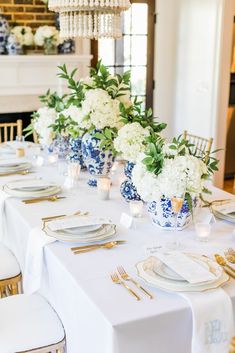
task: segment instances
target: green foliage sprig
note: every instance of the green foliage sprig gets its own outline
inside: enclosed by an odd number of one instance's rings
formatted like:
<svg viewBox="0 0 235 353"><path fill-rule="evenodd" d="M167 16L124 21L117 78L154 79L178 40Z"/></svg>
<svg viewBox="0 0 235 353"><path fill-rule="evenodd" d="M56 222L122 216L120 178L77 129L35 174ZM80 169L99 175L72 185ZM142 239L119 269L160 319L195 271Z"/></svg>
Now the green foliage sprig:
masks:
<svg viewBox="0 0 235 353"><path fill-rule="evenodd" d="M120 103L121 119L121 121L125 124L137 122L144 128L148 127L155 133L159 133L166 128L167 124L165 123L158 123L153 116L153 113L151 107L147 110L143 110L142 107L142 102L138 100L136 96L133 103L134 104L129 107L126 108L123 103Z"/></svg>
<svg viewBox="0 0 235 353"><path fill-rule="evenodd" d="M54 108L57 112L61 112L64 108L65 110L65 99L67 96L66 94L62 96L60 96L55 92L51 93L50 89L45 93L47 94L41 95L39 96L39 100L43 103L49 108ZM33 113L32 116L33 118Z"/></svg>
<svg viewBox="0 0 235 353"><path fill-rule="evenodd" d="M111 150L114 155L118 154L114 148L113 141L114 139L117 135L118 130L115 128L109 129L111 128L106 128L101 132L97 132L93 135L100 140L101 140L100 147L104 149L105 150Z"/></svg>

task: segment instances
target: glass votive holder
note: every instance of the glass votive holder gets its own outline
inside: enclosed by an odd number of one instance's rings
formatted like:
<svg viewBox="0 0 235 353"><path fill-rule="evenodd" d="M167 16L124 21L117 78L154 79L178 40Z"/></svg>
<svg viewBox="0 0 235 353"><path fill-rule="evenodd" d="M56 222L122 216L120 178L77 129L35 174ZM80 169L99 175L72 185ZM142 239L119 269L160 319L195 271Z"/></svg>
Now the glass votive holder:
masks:
<svg viewBox="0 0 235 353"><path fill-rule="evenodd" d="M40 156L37 156L35 161L34 164L35 166L39 167L43 166L44 162L44 158L43 157L39 155Z"/></svg>
<svg viewBox="0 0 235 353"><path fill-rule="evenodd" d="M21 135L23 136L18 136L18 134L15 138L15 141L20 142L24 142L25 140L25 136Z"/></svg>
<svg viewBox="0 0 235 353"><path fill-rule="evenodd" d="M56 164L58 160L58 155L56 154L49 154L48 157L48 163L51 165Z"/></svg>
<svg viewBox="0 0 235 353"><path fill-rule="evenodd" d="M211 232L211 224L205 223L195 223L195 227L197 238L199 241L203 242L207 242L209 239Z"/></svg>
<svg viewBox="0 0 235 353"><path fill-rule="evenodd" d="M69 162L68 165L68 177L74 180L78 180L80 175L81 167L80 163L76 162Z"/></svg>
<svg viewBox="0 0 235 353"><path fill-rule="evenodd" d="M98 178L97 183L97 189L98 195L101 200L108 200L110 196L111 180L109 177L100 177L102 178Z"/></svg>
<svg viewBox="0 0 235 353"><path fill-rule="evenodd" d="M140 218L142 216L143 210L143 202L141 201L131 201L130 200L129 205L130 212L133 217Z"/></svg>

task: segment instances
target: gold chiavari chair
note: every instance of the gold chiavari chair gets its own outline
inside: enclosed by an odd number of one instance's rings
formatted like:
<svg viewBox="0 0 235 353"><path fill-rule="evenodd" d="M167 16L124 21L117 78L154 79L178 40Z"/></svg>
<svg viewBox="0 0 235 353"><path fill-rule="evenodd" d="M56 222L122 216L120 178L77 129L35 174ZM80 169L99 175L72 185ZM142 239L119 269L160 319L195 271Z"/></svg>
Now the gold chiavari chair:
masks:
<svg viewBox="0 0 235 353"><path fill-rule="evenodd" d="M23 120L19 119L14 123L0 123L0 143L9 141L13 141L17 135L18 136L21 137L22 135L22 121Z"/></svg>
<svg viewBox="0 0 235 353"><path fill-rule="evenodd" d="M189 141L190 142L195 145L194 149L192 149L192 152L199 156L205 155L205 159L207 162L211 151L211 150L213 142L213 138L209 138L209 139L190 134L186 131L184 131L183 136L184 139Z"/></svg>
<svg viewBox="0 0 235 353"><path fill-rule="evenodd" d="M34 353L65 353L66 345L65 331L60 319L55 311L47 301L40 294L34 293L36 294L29 295L21 294L4 298L0 300L0 311L2 319L0 322L0 332L1 352ZM12 320L12 313L14 313L14 320Z"/></svg>
<svg viewBox="0 0 235 353"><path fill-rule="evenodd" d="M22 277L20 268L18 263L13 253L4 245L0 243L0 256L1 260L0 273L0 298L21 293L22 289Z"/></svg>
<svg viewBox="0 0 235 353"><path fill-rule="evenodd" d="M235 353L235 337L233 337L231 341L230 348L229 349L229 353Z"/></svg>

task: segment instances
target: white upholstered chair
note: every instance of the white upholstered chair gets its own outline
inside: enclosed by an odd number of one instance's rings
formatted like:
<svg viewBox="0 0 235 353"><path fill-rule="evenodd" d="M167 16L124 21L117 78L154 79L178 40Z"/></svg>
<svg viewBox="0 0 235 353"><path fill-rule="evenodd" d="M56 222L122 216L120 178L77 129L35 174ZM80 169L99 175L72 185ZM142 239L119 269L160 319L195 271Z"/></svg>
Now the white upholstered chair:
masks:
<svg viewBox="0 0 235 353"><path fill-rule="evenodd" d="M65 346L65 333L61 322L58 316L54 310L44 298L38 294L28 295L21 294L7 297L0 300L0 349L1 353L46 353L55 352L60 353L64 352Z"/></svg>
<svg viewBox="0 0 235 353"><path fill-rule="evenodd" d="M6 246L1 243L0 244L0 297L17 294L22 291L21 290L21 279L22 281L21 271L18 263L17 260L14 255Z"/></svg>

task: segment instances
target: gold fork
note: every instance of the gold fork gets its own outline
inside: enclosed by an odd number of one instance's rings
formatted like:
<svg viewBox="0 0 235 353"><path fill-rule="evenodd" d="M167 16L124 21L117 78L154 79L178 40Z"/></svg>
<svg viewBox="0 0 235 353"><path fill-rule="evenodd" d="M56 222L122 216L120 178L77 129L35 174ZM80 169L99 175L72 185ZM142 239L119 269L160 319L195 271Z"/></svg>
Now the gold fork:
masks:
<svg viewBox="0 0 235 353"><path fill-rule="evenodd" d="M60 200L60 199L64 199L66 198L61 196L55 195L54 196L46 197L37 198L31 199L22 200L23 203L28 204L37 203L41 202L48 201L54 202Z"/></svg>
<svg viewBox="0 0 235 353"><path fill-rule="evenodd" d="M121 280L117 274L118 273L114 273L110 275L112 280L115 284L117 284L121 285L128 290L131 295L135 297L136 300L140 301L140 297L123 281Z"/></svg>
<svg viewBox="0 0 235 353"><path fill-rule="evenodd" d="M231 248L230 248L224 253L227 260L231 263L235 264L235 251Z"/></svg>
<svg viewBox="0 0 235 353"><path fill-rule="evenodd" d="M124 281L129 281L131 282L138 288L146 295L151 299L153 299L153 296L145 289L134 279L130 276L128 274L121 265L117 269L120 275Z"/></svg>

